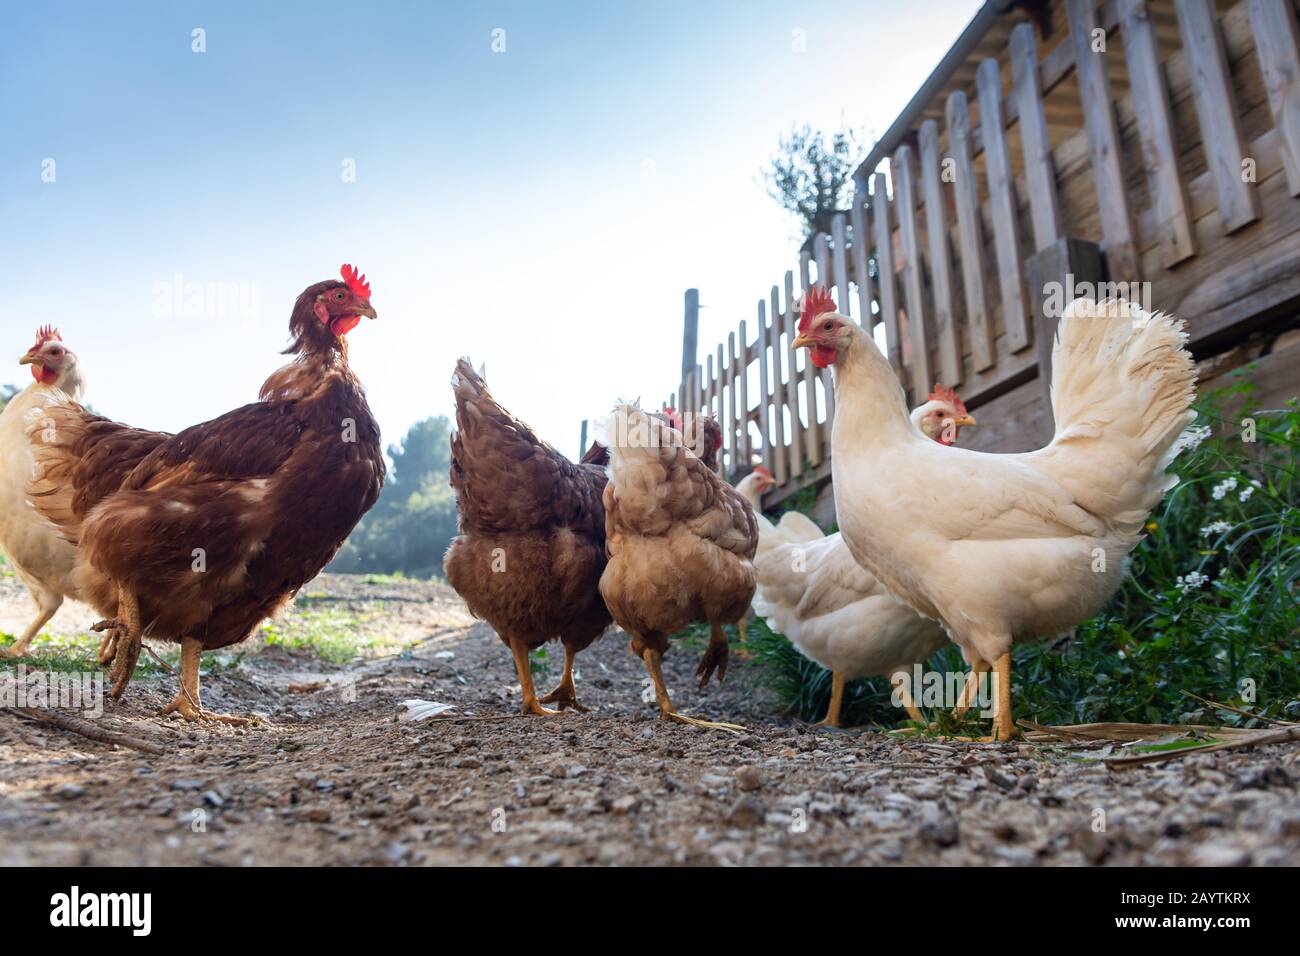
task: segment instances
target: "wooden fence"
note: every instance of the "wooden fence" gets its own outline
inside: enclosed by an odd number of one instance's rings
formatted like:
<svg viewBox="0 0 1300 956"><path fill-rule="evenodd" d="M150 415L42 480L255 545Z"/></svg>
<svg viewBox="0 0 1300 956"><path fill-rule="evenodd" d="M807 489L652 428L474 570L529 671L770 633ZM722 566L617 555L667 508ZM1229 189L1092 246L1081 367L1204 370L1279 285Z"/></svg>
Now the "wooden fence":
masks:
<svg viewBox="0 0 1300 956"><path fill-rule="evenodd" d="M1112 281L1189 320L1194 351L1230 341L1300 302L1300 118L1300 47L1294 3L1280 0L1144 2L1139 0L1062 0L1041 5L1035 23L1011 9L982 40L980 53L953 69L945 87L884 157L889 170L862 169L851 205L757 304L757 310L684 378L668 402L687 412L710 411L724 424L723 468L730 473L760 459L777 478L770 503L829 477L832 378L792 351L798 297L813 281L832 288L839 310L872 330L917 404L935 381L956 386L972 410L1028 385L1047 358L1054 321L1043 309L1048 279L1073 279L1067 241L1095 245L1103 265L1084 278ZM1050 422L1016 432L986 428L982 417L974 446L1003 451L1050 433ZM1043 269L1043 255L1066 266Z"/></svg>

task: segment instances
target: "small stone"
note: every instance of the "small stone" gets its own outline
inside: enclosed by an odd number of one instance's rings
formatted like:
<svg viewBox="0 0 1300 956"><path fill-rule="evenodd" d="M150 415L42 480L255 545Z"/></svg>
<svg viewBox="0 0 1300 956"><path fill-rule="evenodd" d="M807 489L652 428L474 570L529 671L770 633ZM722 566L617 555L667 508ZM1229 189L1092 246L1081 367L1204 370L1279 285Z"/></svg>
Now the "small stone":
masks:
<svg viewBox="0 0 1300 956"><path fill-rule="evenodd" d="M763 778L761 772L752 766L746 765L738 769L735 775L736 786L743 792L751 792L760 789L763 784Z"/></svg>
<svg viewBox="0 0 1300 956"><path fill-rule="evenodd" d="M638 809L640 802L638 797L631 795L625 795L614 800L610 806L611 812L617 815L629 815L633 813Z"/></svg>
<svg viewBox="0 0 1300 956"><path fill-rule="evenodd" d="M215 790L208 790L203 795L203 801L210 806L220 808L225 802L222 796Z"/></svg>
<svg viewBox="0 0 1300 956"><path fill-rule="evenodd" d="M331 819L332 815L329 809L324 807L313 807L306 808L299 812L299 818L309 822L318 823L328 823Z"/></svg>
<svg viewBox="0 0 1300 956"><path fill-rule="evenodd" d="M1213 867L1240 867L1250 865L1250 854L1243 848L1224 843L1207 843L1194 848L1191 855L1194 865Z"/></svg>
<svg viewBox="0 0 1300 956"><path fill-rule="evenodd" d="M174 781L171 785L171 790L182 791L197 791L203 788L203 782L198 780L183 779Z"/></svg>
<svg viewBox="0 0 1300 956"><path fill-rule="evenodd" d="M951 812L936 805L932 805L925 815L925 818L918 829L918 835L924 841L939 847L946 847L955 845L959 840L960 836L958 822Z"/></svg>
<svg viewBox="0 0 1300 956"><path fill-rule="evenodd" d="M765 819L765 810L761 802L750 794L744 794L735 801L727 812L726 819L729 824L739 827L748 828L756 826Z"/></svg>
<svg viewBox="0 0 1300 956"><path fill-rule="evenodd" d="M77 784L69 783L65 783L56 790L56 795L65 800L73 800L84 796L86 792L85 788Z"/></svg>

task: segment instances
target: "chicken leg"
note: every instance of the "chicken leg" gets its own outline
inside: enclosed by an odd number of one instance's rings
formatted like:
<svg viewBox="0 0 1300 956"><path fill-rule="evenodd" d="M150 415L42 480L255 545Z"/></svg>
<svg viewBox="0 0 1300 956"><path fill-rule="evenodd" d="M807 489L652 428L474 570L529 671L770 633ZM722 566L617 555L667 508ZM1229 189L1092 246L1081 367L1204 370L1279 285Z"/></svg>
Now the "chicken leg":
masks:
<svg viewBox="0 0 1300 956"><path fill-rule="evenodd" d="M39 595L33 592L33 597L36 601L38 608L38 615L25 630L22 635L14 644L7 648L0 649L0 657L17 658L27 656L29 647L32 641L58 610L63 600L62 596L55 592L49 592Z"/></svg>
<svg viewBox="0 0 1300 956"><path fill-rule="evenodd" d="M895 684L903 707L908 714L910 719L917 723L929 727L928 723L916 704L910 690L911 678L908 674L904 679Z"/></svg>
<svg viewBox="0 0 1300 956"><path fill-rule="evenodd" d="M1009 650L998 658L994 665L995 688L993 740L998 741L1009 741L1015 738L1017 732L1012 719L1011 708L1011 654Z"/></svg>
<svg viewBox="0 0 1300 956"><path fill-rule="evenodd" d="M114 654L108 677L112 683L111 695L115 700L121 697L133 677L141 650L143 635L137 599L133 591L120 586L117 620L117 636L112 643Z"/></svg>
<svg viewBox="0 0 1300 956"><path fill-rule="evenodd" d="M821 727L840 728L842 703L846 681L842 673L837 671L832 671L832 691L827 713L825 718L812 726Z"/></svg>
<svg viewBox="0 0 1300 956"><path fill-rule="evenodd" d="M742 660L747 660L751 658L752 654L747 645L747 617L743 617L737 624L737 628L740 646L735 653L737 657Z"/></svg>
<svg viewBox="0 0 1300 956"><path fill-rule="evenodd" d="M552 710L543 706L535 692L529 661L529 649L521 639L511 637L510 643L522 692L522 712L543 716L555 716L561 714L563 710Z"/></svg>
<svg viewBox="0 0 1300 956"><path fill-rule="evenodd" d="M205 711L201 706L200 687L200 662L202 645L198 640L191 638L183 638L182 645L180 687L177 697L163 709L162 714L178 713L182 718L190 721L207 720L216 721L242 726L250 723L249 719Z"/></svg>
<svg viewBox="0 0 1300 956"><path fill-rule="evenodd" d="M953 720L960 721L975 699L980 677L990 669L987 662L980 658L976 658L971 665L971 671L967 676L962 692L952 713Z"/></svg>
<svg viewBox="0 0 1300 956"><path fill-rule="evenodd" d="M540 699L540 703L557 703L560 712L569 706L582 713L587 713L589 709L577 702L573 671L574 659L576 653L572 647L565 645L565 661L563 675L558 686Z"/></svg>
<svg viewBox="0 0 1300 956"><path fill-rule="evenodd" d="M661 664L662 653L648 646L643 652L643 660L654 684L662 720L670 720L694 726L724 730L736 733L743 733L746 728L735 724L708 721L687 716L676 712L673 707L662 675Z"/></svg>
<svg viewBox="0 0 1300 956"><path fill-rule="evenodd" d="M709 678L717 671L719 684L724 680L729 658L729 648L727 638L721 626L715 623L711 623L711 639L696 670L696 675L699 679L699 687L702 691L707 685Z"/></svg>

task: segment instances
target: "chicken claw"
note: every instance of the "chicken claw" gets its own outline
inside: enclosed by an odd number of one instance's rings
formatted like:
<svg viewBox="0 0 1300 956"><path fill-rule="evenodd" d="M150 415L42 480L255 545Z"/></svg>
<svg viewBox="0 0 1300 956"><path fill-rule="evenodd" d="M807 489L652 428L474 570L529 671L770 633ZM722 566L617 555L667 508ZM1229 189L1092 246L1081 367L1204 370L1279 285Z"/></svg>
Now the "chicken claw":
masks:
<svg viewBox="0 0 1300 956"><path fill-rule="evenodd" d="M238 726L245 726L253 723L249 719L210 712L202 708L200 694L200 674L199 669L202 646L199 641L186 637L182 642L182 652L180 686L176 698L162 709L162 715L176 713L186 720L191 721L203 720L227 723Z"/></svg>
<svg viewBox="0 0 1300 956"><path fill-rule="evenodd" d="M710 644L706 649L696 670L696 675L699 679L699 689L704 689L716 669L718 675L718 682L723 683L729 659L729 647L725 635L720 626L713 624Z"/></svg>
<svg viewBox="0 0 1300 956"><path fill-rule="evenodd" d="M567 707L572 707L583 714L590 710L577 702L573 671L573 667L575 652L572 648L566 645L564 671L559 685L549 693L539 699L539 703L556 703L561 712Z"/></svg>
<svg viewBox="0 0 1300 956"><path fill-rule="evenodd" d="M117 619L108 619L97 622L91 626L90 630L94 632L105 632L97 652L97 660L100 665L106 667L112 664L116 656L118 640L125 628Z"/></svg>
<svg viewBox="0 0 1300 956"><path fill-rule="evenodd" d="M669 720L697 727L722 730L739 734L746 732L747 728L740 725L708 721L683 715L675 711L670 700L662 674L661 665L662 653L652 648L644 648L643 653L643 660L654 684L657 699L659 704L661 720Z"/></svg>

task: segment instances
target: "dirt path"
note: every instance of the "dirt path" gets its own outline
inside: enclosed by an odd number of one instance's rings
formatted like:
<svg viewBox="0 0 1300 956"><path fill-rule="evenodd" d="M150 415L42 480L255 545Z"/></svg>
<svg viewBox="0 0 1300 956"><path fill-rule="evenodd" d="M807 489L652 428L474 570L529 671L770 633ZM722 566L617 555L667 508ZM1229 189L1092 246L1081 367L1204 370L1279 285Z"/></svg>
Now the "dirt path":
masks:
<svg viewBox="0 0 1300 956"><path fill-rule="evenodd" d="M216 656L204 679L204 704L218 711L263 715L270 726L247 730L161 719L156 712L175 692L174 679L155 665L141 673L120 703L110 703L99 725L160 743L162 757L111 747L0 710L0 864L739 864L832 863L863 864L1300 864L1300 750L1294 747L1198 757L1118 774L1084 758L1097 752L1018 745L964 745L902 740L873 732L811 732L770 714L743 663L732 668L725 689L694 690L695 653L681 648L666 659L667 678L683 711L739 721L752 729L743 737L660 723L642 696L645 672L614 633L579 657L578 697L593 710L583 717L401 722L401 701L416 698L455 705L454 715L513 714L519 694L508 652L484 625L472 623L455 594L440 585L327 575L310 585L270 638ZM0 630L15 631L28 611L19 588L0 580ZM87 608L67 607L53 625L56 633L76 634L92 618ZM546 687L559 675L555 669L537 678Z"/></svg>

